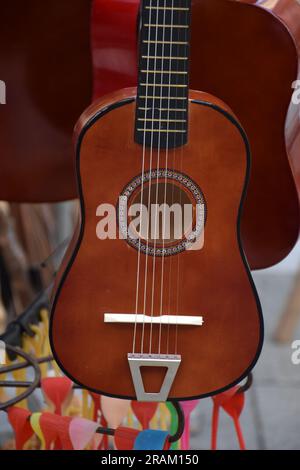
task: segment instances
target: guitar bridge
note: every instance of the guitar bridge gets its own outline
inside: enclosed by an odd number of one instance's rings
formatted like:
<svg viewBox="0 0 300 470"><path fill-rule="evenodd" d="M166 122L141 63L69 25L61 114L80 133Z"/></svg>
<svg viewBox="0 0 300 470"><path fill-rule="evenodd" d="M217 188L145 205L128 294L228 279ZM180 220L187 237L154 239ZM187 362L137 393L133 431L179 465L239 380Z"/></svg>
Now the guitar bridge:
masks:
<svg viewBox="0 0 300 470"><path fill-rule="evenodd" d="M104 313L104 323L116 323L139 324L151 324L155 325L157 324L183 326L202 326L204 322L203 316L170 315L152 316L148 315L129 313Z"/></svg>

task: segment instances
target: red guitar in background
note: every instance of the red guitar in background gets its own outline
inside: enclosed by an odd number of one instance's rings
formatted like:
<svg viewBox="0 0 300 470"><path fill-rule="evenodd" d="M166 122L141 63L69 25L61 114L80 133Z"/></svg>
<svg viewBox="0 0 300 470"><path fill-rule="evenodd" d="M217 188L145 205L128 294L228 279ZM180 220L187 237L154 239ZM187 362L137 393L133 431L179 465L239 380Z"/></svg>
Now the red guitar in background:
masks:
<svg viewBox="0 0 300 470"><path fill-rule="evenodd" d="M74 174L72 144L72 133L75 122L82 111L90 104L92 97L92 67L90 49L90 36L91 0L53 0L49 1L29 0L25 2L15 1L1 3L0 56L0 79L6 83L6 105L0 105L0 153L1 157L0 200L12 202L50 202L68 200L76 197L76 187Z"/></svg>
<svg viewBox="0 0 300 470"><path fill-rule="evenodd" d="M227 102L238 116L248 135L252 151L252 172L242 220L242 236L248 260L252 269L265 268L279 262L290 252L298 238L299 228L299 207L297 191L300 192L300 121L297 106L289 106L293 90L291 85L297 78L300 49L300 5L294 0L259 1L193 0L192 5L191 72L191 88L212 93ZM99 96L126 86L135 86L137 81L137 24L139 0L94 0L92 19L92 40L94 71L94 97Z"/></svg>

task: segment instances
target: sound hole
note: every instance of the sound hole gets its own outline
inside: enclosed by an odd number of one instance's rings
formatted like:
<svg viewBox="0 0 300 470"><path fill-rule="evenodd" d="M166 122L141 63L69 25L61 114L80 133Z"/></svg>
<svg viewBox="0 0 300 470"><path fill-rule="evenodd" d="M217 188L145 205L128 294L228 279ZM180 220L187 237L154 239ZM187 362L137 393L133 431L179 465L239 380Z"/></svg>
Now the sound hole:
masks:
<svg viewBox="0 0 300 470"><path fill-rule="evenodd" d="M120 195L118 203L118 218L119 226L122 236L128 244L147 255L164 256L171 256L191 248L196 241L202 237L206 218L206 206L204 197L201 190L197 184L185 174L167 168L165 169L156 169L137 176L127 184Z"/></svg>
<svg viewBox="0 0 300 470"><path fill-rule="evenodd" d="M140 223L135 228L138 235L140 235L141 239L157 246L168 245L183 239L187 231L191 231L193 225L194 213L193 203L187 191L173 182L156 181L144 185L143 194L140 187L132 197L129 204L135 207L139 211L140 219ZM129 223L133 221L133 217L129 217ZM141 202L143 206L141 209Z"/></svg>

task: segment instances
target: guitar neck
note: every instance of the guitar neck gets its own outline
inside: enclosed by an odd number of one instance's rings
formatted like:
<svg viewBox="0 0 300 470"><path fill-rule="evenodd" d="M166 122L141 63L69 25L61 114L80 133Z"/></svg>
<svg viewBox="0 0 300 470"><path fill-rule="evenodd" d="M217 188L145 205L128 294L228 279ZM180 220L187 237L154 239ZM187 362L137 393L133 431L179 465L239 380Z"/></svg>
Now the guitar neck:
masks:
<svg viewBox="0 0 300 470"><path fill-rule="evenodd" d="M161 148L172 148L184 145L187 141L188 135L188 101L189 67L190 26L191 10L191 0L143 0L141 7L141 21L139 59L139 72L136 111L135 136L136 142L146 147Z"/></svg>

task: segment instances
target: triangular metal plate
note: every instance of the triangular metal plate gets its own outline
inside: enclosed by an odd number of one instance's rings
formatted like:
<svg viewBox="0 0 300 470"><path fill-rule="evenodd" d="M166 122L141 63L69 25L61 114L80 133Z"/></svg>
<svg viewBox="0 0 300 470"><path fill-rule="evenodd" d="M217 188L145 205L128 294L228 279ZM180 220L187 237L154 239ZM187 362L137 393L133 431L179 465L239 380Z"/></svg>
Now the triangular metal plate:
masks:
<svg viewBox="0 0 300 470"><path fill-rule="evenodd" d="M134 353L128 355L128 360L136 395L138 401L164 402L167 401L171 388L179 366L181 362L181 355L169 355L147 354L132 354ZM141 373L141 367L161 367L168 368L160 391L156 393L147 393L145 390Z"/></svg>

